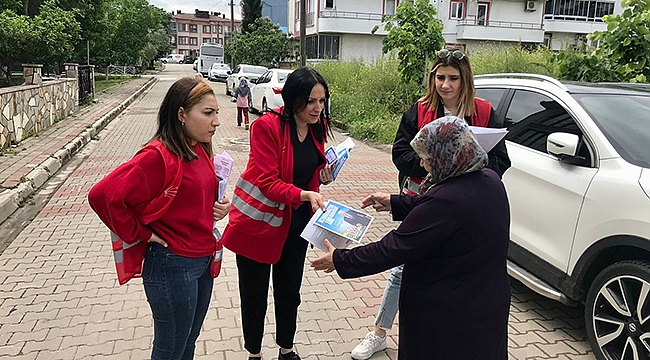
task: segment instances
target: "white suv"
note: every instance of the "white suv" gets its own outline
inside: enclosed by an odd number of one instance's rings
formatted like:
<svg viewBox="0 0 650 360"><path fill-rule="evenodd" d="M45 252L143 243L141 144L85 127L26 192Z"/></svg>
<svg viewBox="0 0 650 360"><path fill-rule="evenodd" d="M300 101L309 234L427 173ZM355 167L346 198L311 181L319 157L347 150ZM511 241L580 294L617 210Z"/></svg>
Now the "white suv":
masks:
<svg viewBox="0 0 650 360"><path fill-rule="evenodd" d="M540 294L567 304L584 303L587 335L597 359L648 359L650 353L650 88L637 84L597 84L561 82L545 76L526 74L494 74L474 77L478 96L490 101L509 132L505 140L512 165L503 176L510 202L512 218L508 268L509 274Z"/></svg>

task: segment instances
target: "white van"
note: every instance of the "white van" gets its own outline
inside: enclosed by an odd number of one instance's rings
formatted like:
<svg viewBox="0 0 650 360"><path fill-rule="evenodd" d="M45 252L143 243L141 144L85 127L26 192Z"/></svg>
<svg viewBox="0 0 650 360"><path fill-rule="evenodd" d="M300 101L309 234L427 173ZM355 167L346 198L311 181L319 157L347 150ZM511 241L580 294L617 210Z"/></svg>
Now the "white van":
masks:
<svg viewBox="0 0 650 360"><path fill-rule="evenodd" d="M184 55L180 54L171 54L167 56L167 61L170 62L179 63L183 61L184 57Z"/></svg>

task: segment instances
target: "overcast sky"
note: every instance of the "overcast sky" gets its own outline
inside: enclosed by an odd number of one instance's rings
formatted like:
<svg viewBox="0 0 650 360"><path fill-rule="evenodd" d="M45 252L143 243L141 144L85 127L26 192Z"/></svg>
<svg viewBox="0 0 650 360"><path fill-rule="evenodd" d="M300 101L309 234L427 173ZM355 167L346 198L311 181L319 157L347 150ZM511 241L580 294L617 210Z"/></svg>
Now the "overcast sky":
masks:
<svg viewBox="0 0 650 360"><path fill-rule="evenodd" d="M180 10L184 13L194 13L195 9L221 12L225 14L227 18L230 18L230 9L229 4L230 0L195 0L191 1L175 0L148 0L153 5L162 8L168 12L176 12L176 10ZM235 8L234 6L235 19L241 19L239 11L239 1L235 0Z"/></svg>

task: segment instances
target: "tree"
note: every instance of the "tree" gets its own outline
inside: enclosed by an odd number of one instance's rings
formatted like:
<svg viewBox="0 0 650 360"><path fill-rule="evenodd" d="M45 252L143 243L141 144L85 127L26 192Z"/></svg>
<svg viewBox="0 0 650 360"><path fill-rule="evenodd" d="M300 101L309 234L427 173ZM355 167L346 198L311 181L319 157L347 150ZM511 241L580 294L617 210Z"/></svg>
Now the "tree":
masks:
<svg viewBox="0 0 650 360"><path fill-rule="evenodd" d="M28 17L23 15L18 15L10 10L5 10L0 15L0 70L9 84L9 78L12 64L19 62L24 58L24 54L28 52L29 47L34 35L33 29L33 25Z"/></svg>
<svg viewBox="0 0 650 360"><path fill-rule="evenodd" d="M234 58L235 63L244 63L269 67L278 65L280 61L286 58L290 55L288 40L287 36L280 30L279 25L273 23L270 19L266 18L258 18L250 27L250 32L241 34L227 42L224 50L227 56Z"/></svg>
<svg viewBox="0 0 650 360"><path fill-rule="evenodd" d="M436 18L436 8L426 0L416 0L412 1L404 1L398 6L394 15L386 16L382 22L383 28L387 31L387 35L382 41L382 50L385 54L394 50L398 50L399 70L403 82L426 82L428 56L441 49L444 44L444 40L442 36L443 25L441 21ZM372 31L373 35L378 29L378 25Z"/></svg>
<svg viewBox="0 0 650 360"><path fill-rule="evenodd" d="M32 19L34 36L31 48L32 52L30 54L33 62L52 65L63 63L72 59L74 52L74 48L80 40L80 24L75 20L76 11L66 11L57 6L57 0L48 0L41 5L39 14Z"/></svg>
<svg viewBox="0 0 650 360"><path fill-rule="evenodd" d="M598 31L588 36L589 40L596 41L602 40L601 44L593 53L600 61L608 63L611 68L615 69L620 81L645 82L650 78L650 65L647 61L647 56L650 52L650 2L646 0L623 0L621 4L625 10L619 15L607 15L602 18L607 25L607 31Z"/></svg>
<svg viewBox="0 0 650 360"><path fill-rule="evenodd" d="M243 33L247 33L251 31L251 25L255 23L257 19L262 18L262 0L242 0L242 25Z"/></svg>
<svg viewBox="0 0 650 360"><path fill-rule="evenodd" d="M144 50L150 40L149 34L157 30L162 26L164 10L149 4L147 0L113 0L105 2L103 11L104 15L100 25L102 36L91 43L91 59L93 63L105 66L112 64L127 65L138 65L144 56Z"/></svg>

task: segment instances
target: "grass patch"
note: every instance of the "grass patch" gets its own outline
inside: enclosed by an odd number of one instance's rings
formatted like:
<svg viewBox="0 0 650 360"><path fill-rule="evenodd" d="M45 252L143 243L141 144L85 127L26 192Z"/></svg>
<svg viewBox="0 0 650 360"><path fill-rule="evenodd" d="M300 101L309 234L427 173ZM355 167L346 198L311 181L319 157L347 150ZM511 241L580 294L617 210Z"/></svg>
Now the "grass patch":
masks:
<svg viewBox="0 0 650 360"><path fill-rule="evenodd" d="M101 93L112 87L136 79L141 77L133 75L135 76L125 75L127 76L119 75L109 75L108 80L106 79L105 75L97 74L95 78L95 89L96 93Z"/></svg>
<svg viewBox="0 0 650 360"><path fill-rule="evenodd" d="M327 81L332 101L331 106L331 113L334 121L344 127L353 138L382 143L392 143L403 112L409 108L420 96L422 90L418 84L402 84L397 69L397 61L393 59L383 59L371 64L367 64L360 62L324 62L313 66Z"/></svg>

